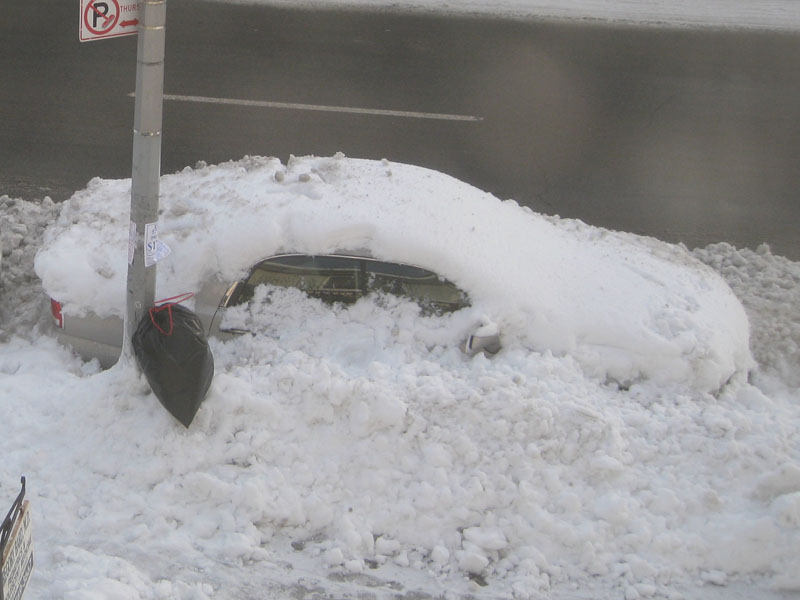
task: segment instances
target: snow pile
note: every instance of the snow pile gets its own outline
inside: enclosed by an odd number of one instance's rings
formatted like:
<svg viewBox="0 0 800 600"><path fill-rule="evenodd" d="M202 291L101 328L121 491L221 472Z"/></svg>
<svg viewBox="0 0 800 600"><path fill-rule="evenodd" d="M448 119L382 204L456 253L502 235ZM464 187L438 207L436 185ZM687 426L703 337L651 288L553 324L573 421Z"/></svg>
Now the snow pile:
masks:
<svg viewBox="0 0 800 600"><path fill-rule="evenodd" d="M683 249L651 239L594 228L577 221L546 218L439 173L413 166L346 158L340 155L330 158L293 158L285 166L276 159L254 157L217 166L202 166L162 178L160 236L174 252L160 268L158 298L195 290L218 273L231 282L258 259L283 251L318 253L366 247L375 256L429 268L467 290L473 300L472 323L463 323L462 337L483 321L497 322L506 347L573 355L589 373L628 385L642 378L663 382L685 382L702 391L715 390L751 365L747 316L725 281ZM35 267L49 295L63 303L66 314L123 314L130 182L95 180L65 203L59 222L49 230Z"/></svg>
<svg viewBox="0 0 800 600"><path fill-rule="evenodd" d="M0 289L3 293L4 301L0 303L0 342L7 338L10 329L26 329L45 319L44 307L46 298L40 285L31 283L32 267L35 254L39 249L45 228L57 219L60 209L49 197L36 203L11 198L7 196L0 196L0 247L3 261L0 265Z"/></svg>
<svg viewBox="0 0 800 600"><path fill-rule="evenodd" d="M775 380L786 383L795 388L800 387L800 322L796 317L800 299L800 265L785 258L771 255L768 245L762 245L755 250L739 249L723 243L695 250L694 255L721 273L747 309L753 326L753 338L754 357L763 368L759 375L762 379ZM767 381L762 381L761 385L768 385Z"/></svg>
<svg viewBox="0 0 800 600"><path fill-rule="evenodd" d="M64 206L57 224L41 239L42 225L58 208L3 199L0 230L20 251L8 250L1 264L5 335L0 343L0 503L9 505L25 473L34 520L37 565L27 595L39 598L210 599L220 598L788 598L800 590L800 395L791 380L800 308L799 264L721 244L694 252L710 268L700 267L684 250L575 223L543 218L428 171L342 159L300 159L285 167L276 161L253 159L164 177L164 240L174 248L160 269L174 279L178 272L200 277L208 268L235 269L263 250L261 242L311 247L367 242L377 252L405 247L394 239L420 240L441 208L432 201L417 204L416 229L397 212L379 213L397 228L362 227L367 206L387 194L410 211L418 195L398 196L401 189L433 192L450 218L442 224L449 237L498 226L481 207L539 232L532 240L509 235L484 238L517 252L521 243L528 269L544 269L537 257L564 257L563 270L582 256L609 278L597 284L592 311L614 313L618 286L635 279L662 300L711 298L731 292L710 269L717 269L742 299L754 327L752 382L736 377L717 394L655 376L622 389L592 371L602 359L527 347L534 333L514 331L501 354L468 359L452 345L472 315L423 317L412 303L368 298L348 308L330 308L289 290L263 290L230 317L256 333L212 346L217 372L208 397L188 431L169 416L130 363L103 372L55 344L52 328L30 319L40 283L31 274L33 248L42 248L37 267L64 290L88 286L99 297L124 268L127 220L114 194L126 195L127 182L94 182ZM491 281L484 283L460 268L460 250L501 271L522 260L493 262L485 252L433 243L408 259L428 259L466 286L475 284L476 310L506 322L524 313L524 280L502 290L510 308L503 309ZM106 249L72 253L83 286L67 287L46 264L62 241L108 231L95 197L120 227ZM254 219L240 243L253 255L238 258L229 252L236 211L277 217L265 226ZM345 187L354 199L325 212ZM293 213L266 209L290 200ZM318 234L299 237L298 220ZM675 368L669 355L661 355L665 371ZM641 290L630 290L628 303L641 300ZM253 206L244 202L251 193L265 203ZM566 284L566 273L545 291ZM652 318L639 324L649 337Z"/></svg>

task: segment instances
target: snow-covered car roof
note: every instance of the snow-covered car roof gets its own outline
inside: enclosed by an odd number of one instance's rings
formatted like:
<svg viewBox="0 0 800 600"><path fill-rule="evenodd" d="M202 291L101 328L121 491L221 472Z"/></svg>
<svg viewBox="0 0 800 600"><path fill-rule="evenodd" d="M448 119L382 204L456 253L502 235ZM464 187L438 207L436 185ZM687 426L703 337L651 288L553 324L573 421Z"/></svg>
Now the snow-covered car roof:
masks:
<svg viewBox="0 0 800 600"><path fill-rule="evenodd" d="M511 201L504 201L441 173L410 165L337 156L291 158L285 165L276 158L250 157L214 166L200 165L161 178L159 233L172 252L158 267L156 299L196 289L215 275L231 281L260 258L286 251L319 254L350 249L366 249L376 258L408 263L433 270L468 291L474 309L500 326L505 346L520 344L534 351L573 355L589 373L626 382L643 378L688 384L705 391L717 389L734 374L750 368L749 325L743 307L723 280L681 247L639 236L592 227L581 222L538 214ZM48 229L34 266L48 295L61 301L66 313L124 314L131 180L94 180L63 204L59 220Z"/></svg>

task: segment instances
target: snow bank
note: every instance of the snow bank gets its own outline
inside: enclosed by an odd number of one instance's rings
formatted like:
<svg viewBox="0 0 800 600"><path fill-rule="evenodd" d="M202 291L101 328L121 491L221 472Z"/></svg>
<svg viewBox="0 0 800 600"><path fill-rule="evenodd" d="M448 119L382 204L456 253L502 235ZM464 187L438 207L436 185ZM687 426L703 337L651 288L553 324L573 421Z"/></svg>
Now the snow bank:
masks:
<svg viewBox="0 0 800 600"><path fill-rule="evenodd" d="M763 244L756 249L738 249L725 242L694 250L693 255L720 273L732 288L747 310L753 329L752 344L755 358L762 367L756 377L760 378L760 384L771 391L783 384L795 388L800 388L800 323L796 315L800 304L800 265L783 257L772 255L768 245Z"/></svg>
<svg viewBox="0 0 800 600"><path fill-rule="evenodd" d="M46 298L38 281L32 282L33 274L33 260L40 246L45 229L58 218L60 207L54 204L50 197L38 202L29 202L0 195L0 248L3 258L0 267L0 290L3 294L4 301L0 303L0 341L4 340L10 332L20 327L31 329L34 325L47 319L44 309Z"/></svg>
<svg viewBox="0 0 800 600"><path fill-rule="evenodd" d="M715 396L672 383L644 380L624 390L591 376L573 356L531 351L522 343L509 344L497 357L466 359L447 342L460 331L462 315L424 318L410 304L363 301L347 309L330 309L290 291L259 297L230 317L244 321L258 334L212 345L218 371L208 397L189 431L173 421L129 363L103 372L55 344L53 330L38 322L34 309L44 309L39 282L31 277L34 251L55 243L52 230L43 246L42 228L58 214L58 206L0 198L0 232L5 250L0 278L3 336L0 340L0 502L9 506L25 473L33 512L37 559L28 595L41 598L179 599L344 597L397 598L553 598L640 599L792 598L800 589L798 498L800 491L800 397L790 376L798 341L800 265L769 254L716 245L694 253L724 277L742 299L754 326L755 385L737 378ZM78 231L103 213L84 201L85 213L65 204L56 230L75 220ZM550 226L595 233L620 255L632 239L556 220ZM292 189L315 175L274 165ZM243 166L233 164L189 172L207 178ZM126 182L93 182L93 190L118 185L125 194ZM659 248L686 261L683 250ZM531 216L507 203L510 214ZM200 219L187 208L186 223ZM209 195L221 189L209 182Z"/></svg>
<svg viewBox="0 0 800 600"><path fill-rule="evenodd" d="M258 259L284 251L319 253L366 247L374 256L414 264L436 271L468 291L473 301L474 325L486 318L500 325L504 346L573 355L591 375L610 378L627 385L643 377L660 382L684 382L703 391L718 389L734 374L750 367L748 320L739 301L720 277L681 248L651 239L599 229L576 221L547 218L437 172L413 166L347 158L340 155L330 158L294 158L285 166L276 159L252 157L216 166L205 166L162 177L160 235L174 253L159 266L158 298L194 290L218 273L232 281ZM62 301L66 313L123 314L130 182L95 180L65 203L59 221L49 230L35 268L50 296Z"/></svg>

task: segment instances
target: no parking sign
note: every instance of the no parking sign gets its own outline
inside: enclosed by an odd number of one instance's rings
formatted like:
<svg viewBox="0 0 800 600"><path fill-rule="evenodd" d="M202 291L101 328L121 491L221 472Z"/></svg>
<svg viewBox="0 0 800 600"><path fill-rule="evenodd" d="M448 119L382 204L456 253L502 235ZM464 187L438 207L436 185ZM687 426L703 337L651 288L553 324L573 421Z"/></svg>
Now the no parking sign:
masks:
<svg viewBox="0 0 800 600"><path fill-rule="evenodd" d="M128 35L134 35L138 33L139 0L80 0L80 11L79 40L82 42Z"/></svg>

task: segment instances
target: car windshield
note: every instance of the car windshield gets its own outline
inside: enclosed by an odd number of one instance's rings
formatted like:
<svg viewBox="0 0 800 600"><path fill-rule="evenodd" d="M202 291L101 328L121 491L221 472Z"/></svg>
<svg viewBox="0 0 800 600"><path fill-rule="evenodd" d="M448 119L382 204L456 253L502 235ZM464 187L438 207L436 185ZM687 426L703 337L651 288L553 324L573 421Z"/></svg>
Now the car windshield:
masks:
<svg viewBox="0 0 800 600"><path fill-rule="evenodd" d="M327 303L352 303L370 293L382 293L408 298L418 303L425 312L441 313L457 310L468 305L467 295L450 282L427 270L417 267L365 258L333 255L319 256L293 254L273 257L256 264L246 279L239 284L226 305L231 306L245 303L252 299L254 290L258 285L267 284L283 287L294 287Z"/></svg>

